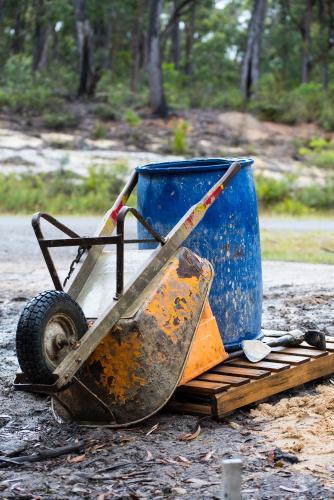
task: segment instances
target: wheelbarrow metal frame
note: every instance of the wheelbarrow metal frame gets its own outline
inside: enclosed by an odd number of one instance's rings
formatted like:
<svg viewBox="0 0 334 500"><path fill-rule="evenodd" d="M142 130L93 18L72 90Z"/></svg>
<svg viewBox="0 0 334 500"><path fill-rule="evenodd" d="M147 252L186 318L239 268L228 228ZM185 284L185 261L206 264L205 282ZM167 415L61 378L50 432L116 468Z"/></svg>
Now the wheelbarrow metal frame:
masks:
<svg viewBox="0 0 334 500"><path fill-rule="evenodd" d="M241 168L239 163L234 162L220 179L203 197L199 202L189 209L165 239L156 234L135 209L130 209L124 205L137 182L138 174L133 174L112 208L108 211L103 223L98 231L98 235L92 238L82 238L66 226L47 214L36 214L33 219L33 224L35 232L55 285L61 286L60 281L51 258L48 248L57 246L80 245L86 248L91 247L85 260L66 291L75 298L78 296L106 243L116 244L118 249L119 267L117 292L119 296L117 302L112 302L102 316L98 318L81 339L76 349L70 352L54 371L55 382L50 386L50 390L42 392L58 391L74 381L76 373L128 309L139 295L143 294L153 279L164 267L193 230L201 221L210 207ZM122 254L124 243L128 242L124 237L124 218L128 212L133 213L145 226L155 239L149 241L159 241L160 245L153 252L145 267L133 280L123 293L122 271L121 273L123 258ZM70 240L45 240L39 224L42 217L69 236ZM110 235L117 225L121 233L114 237ZM132 242L138 242L142 240L128 240Z"/></svg>
<svg viewBox="0 0 334 500"><path fill-rule="evenodd" d="M56 386L60 387L64 386L70 382L75 374L97 347L104 338L113 328L122 316L135 300L145 289L156 275L160 271L203 218L209 207L213 204L233 178L239 171L241 167L239 163L234 162L222 177L203 197L197 204L190 208L186 214L182 217L178 223L169 233L164 241L164 244L155 249L145 267L132 281L116 303L110 305L103 314L84 335L80 341L79 346L76 350L71 351L53 372L56 379ZM119 206L119 211L114 215L117 222L117 215L123 206Z"/></svg>

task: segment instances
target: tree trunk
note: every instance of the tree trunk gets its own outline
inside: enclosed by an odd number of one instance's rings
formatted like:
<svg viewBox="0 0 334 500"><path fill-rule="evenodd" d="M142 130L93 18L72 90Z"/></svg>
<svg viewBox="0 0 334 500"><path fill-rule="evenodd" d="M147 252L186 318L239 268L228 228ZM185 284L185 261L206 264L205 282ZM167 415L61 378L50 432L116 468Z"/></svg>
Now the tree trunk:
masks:
<svg viewBox="0 0 334 500"><path fill-rule="evenodd" d="M248 34L246 50L245 52L241 70L241 81L240 85L242 93L246 99L250 98L258 82L260 75L260 60L261 42L263 27L267 4L267 0L255 0L254 3L252 14L248 30Z"/></svg>
<svg viewBox="0 0 334 500"><path fill-rule="evenodd" d="M16 6L15 12L14 33L12 43L12 52L15 54L21 53L23 51L24 39L25 17L26 3L23 1ZM3 8L0 3L0 12L2 8Z"/></svg>
<svg viewBox="0 0 334 500"><path fill-rule="evenodd" d="M47 20L47 13L45 4L43 0L36 0L34 1L36 15L35 16L35 25L33 37L33 71L47 69L48 59L48 45L50 30L50 26Z"/></svg>
<svg viewBox="0 0 334 500"><path fill-rule="evenodd" d="M164 93L161 56L160 37L160 17L164 0L151 0L150 5L150 9L148 35L148 72L151 108L154 114L161 117L166 117L168 113L167 106Z"/></svg>
<svg viewBox="0 0 334 500"><path fill-rule="evenodd" d="M132 92L136 92L137 90L139 71L141 55L140 53L141 45L140 46L141 37L142 0L137 0L133 16L133 20L131 36L132 63L130 88Z"/></svg>
<svg viewBox="0 0 334 500"><path fill-rule="evenodd" d="M185 71L186 75L191 75L193 72L193 47L195 27L196 15L196 5L194 1L191 6L189 21L186 24L186 33L185 62Z"/></svg>
<svg viewBox="0 0 334 500"><path fill-rule="evenodd" d="M287 82L290 75L290 46L290 40L289 21L290 23L289 14L289 6L283 0L281 3L280 15L278 19L273 18L273 22L274 28L277 21L282 27L282 39L280 51L280 56L282 63L282 80Z"/></svg>
<svg viewBox="0 0 334 500"><path fill-rule="evenodd" d="M113 16L112 5L110 5L108 9L107 21L106 32L106 55L104 64L105 68L109 69L110 71L112 68L112 46L113 24Z"/></svg>
<svg viewBox="0 0 334 500"><path fill-rule="evenodd" d="M75 16L77 39L77 44L79 56L79 77L78 96L89 95L93 95L95 90L96 80L93 70L93 33L90 22L86 15L86 9L85 0L74 0Z"/></svg>
<svg viewBox="0 0 334 500"><path fill-rule="evenodd" d="M332 0L319 0L319 23L321 27L322 38L321 43L321 54L320 58L321 68L321 77L322 83L324 90L327 90L330 80L330 74L329 70L330 60L330 52L334 45L334 10Z"/></svg>
<svg viewBox="0 0 334 500"><path fill-rule="evenodd" d="M177 19L173 25L171 32L171 58L175 68L179 69L180 55L180 29L179 18L177 18ZM178 4L177 0L173 0L173 10L174 12L177 8Z"/></svg>
<svg viewBox="0 0 334 500"><path fill-rule="evenodd" d="M99 63L100 69L104 68L111 69L111 50L112 38L113 16L113 5L107 2L106 5L102 5L98 15L95 18L94 23L92 27L94 42L95 51L99 53ZM95 71L96 69L96 63L95 65Z"/></svg>
<svg viewBox="0 0 334 500"><path fill-rule="evenodd" d="M302 34L302 57L301 80L302 83L307 83L309 80L309 75L311 66L310 53L310 45L311 41L310 30L312 19L312 6L313 0L306 0L306 8L303 21Z"/></svg>

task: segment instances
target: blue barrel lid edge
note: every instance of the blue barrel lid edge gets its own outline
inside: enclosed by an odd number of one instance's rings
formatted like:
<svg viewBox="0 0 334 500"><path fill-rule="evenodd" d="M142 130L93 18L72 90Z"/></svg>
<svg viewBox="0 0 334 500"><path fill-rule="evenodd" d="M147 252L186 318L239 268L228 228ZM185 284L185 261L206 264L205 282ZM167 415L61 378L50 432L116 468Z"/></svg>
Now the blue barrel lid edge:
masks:
<svg viewBox="0 0 334 500"><path fill-rule="evenodd" d="M230 165L234 162L239 162L243 168L250 166L255 162L252 158L232 158L224 157L222 158L197 158L185 160L166 162L152 163L136 167L136 171L141 174L168 173L181 173L209 171L227 170Z"/></svg>

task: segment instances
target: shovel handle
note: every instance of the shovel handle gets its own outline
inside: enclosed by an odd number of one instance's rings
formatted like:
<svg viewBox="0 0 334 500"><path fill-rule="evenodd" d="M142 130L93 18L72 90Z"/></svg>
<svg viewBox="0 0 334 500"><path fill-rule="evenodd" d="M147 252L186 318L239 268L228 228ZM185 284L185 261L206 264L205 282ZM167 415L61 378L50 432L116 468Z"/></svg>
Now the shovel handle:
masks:
<svg viewBox="0 0 334 500"><path fill-rule="evenodd" d="M237 358L243 356L244 356L244 351L242 350L238 350L233 352L228 353L228 360Z"/></svg>
<svg viewBox="0 0 334 500"><path fill-rule="evenodd" d="M298 345L303 342L304 338L302 337L297 338L291 334L287 334L280 337L276 338L265 343L271 347L285 346L294 345Z"/></svg>

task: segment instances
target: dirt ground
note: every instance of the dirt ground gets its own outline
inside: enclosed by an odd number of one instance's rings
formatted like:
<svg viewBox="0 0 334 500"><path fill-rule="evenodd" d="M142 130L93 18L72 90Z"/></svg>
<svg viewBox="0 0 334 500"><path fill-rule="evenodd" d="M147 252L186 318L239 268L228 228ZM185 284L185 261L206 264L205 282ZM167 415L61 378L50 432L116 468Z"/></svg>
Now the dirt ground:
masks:
<svg viewBox="0 0 334 500"><path fill-rule="evenodd" d="M307 385L271 399L266 403L241 410L220 422L207 418L200 420L193 416L180 416L161 412L140 426L125 430L79 427L75 425L61 425L54 420L48 398L14 391L12 385L18 367L15 355L15 330L19 314L27 300L38 292L51 287L38 251L25 252L31 241L31 234L15 229L19 242L11 240L11 231L2 225L5 243L0 254L0 272L2 279L0 290L0 458L15 456L71 444L77 440L83 442L82 451L28 465L9 465L0 461L0 498L15 499L95 498L101 500L111 498L219 498L223 479L222 460L231 457L241 457L243 461L242 499L334 499L333 434L334 385L330 378ZM298 326L319 327L334 335L333 307L334 303L334 273L330 266L319 266L273 263L264 263L265 288L263 326L286 329ZM199 436L189 442L180 439L184 433L194 432L199 424L201 428ZM62 257L60 267L65 270L67 264ZM280 450L291 454L282 456ZM289 463L297 458L299 463Z"/></svg>

